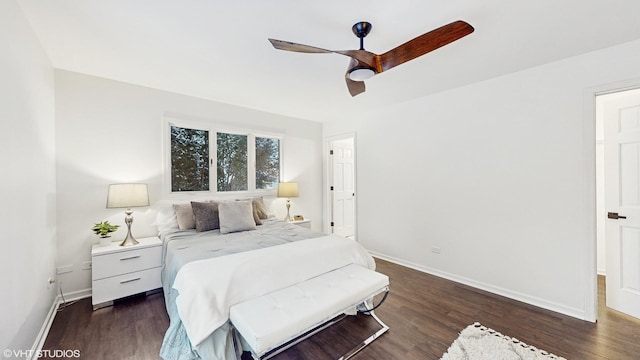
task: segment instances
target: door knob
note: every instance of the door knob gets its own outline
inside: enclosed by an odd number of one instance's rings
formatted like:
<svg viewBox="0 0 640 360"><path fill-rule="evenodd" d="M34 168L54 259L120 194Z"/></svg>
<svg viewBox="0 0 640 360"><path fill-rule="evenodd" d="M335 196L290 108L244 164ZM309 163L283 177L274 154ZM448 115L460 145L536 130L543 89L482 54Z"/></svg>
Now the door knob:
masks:
<svg viewBox="0 0 640 360"><path fill-rule="evenodd" d="M622 216L620 215L616 212L608 212L607 217L610 219L624 219L628 218L626 216Z"/></svg>

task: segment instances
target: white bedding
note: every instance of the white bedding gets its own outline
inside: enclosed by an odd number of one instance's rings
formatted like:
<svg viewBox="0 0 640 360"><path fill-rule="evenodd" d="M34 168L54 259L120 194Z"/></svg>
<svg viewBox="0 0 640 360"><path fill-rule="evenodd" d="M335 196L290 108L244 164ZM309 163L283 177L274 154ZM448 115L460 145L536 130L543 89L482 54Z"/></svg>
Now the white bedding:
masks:
<svg viewBox="0 0 640 360"><path fill-rule="evenodd" d="M179 292L176 302L179 314L192 345L198 345L217 329L228 321L230 307L242 302L298 283L335 269L351 264L358 264L371 269L375 269L375 262L366 250L354 241L335 235L322 237L225 256L195 261L185 264L178 273L172 287Z"/></svg>

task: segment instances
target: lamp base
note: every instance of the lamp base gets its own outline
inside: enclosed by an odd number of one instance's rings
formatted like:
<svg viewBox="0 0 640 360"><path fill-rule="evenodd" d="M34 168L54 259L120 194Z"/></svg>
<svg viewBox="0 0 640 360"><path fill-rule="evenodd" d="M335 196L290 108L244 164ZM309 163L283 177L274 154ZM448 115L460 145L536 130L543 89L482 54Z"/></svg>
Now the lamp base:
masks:
<svg viewBox="0 0 640 360"><path fill-rule="evenodd" d="M121 246L130 246L139 244L139 242L132 236L130 232L126 235L128 236L118 245Z"/></svg>
<svg viewBox="0 0 640 360"><path fill-rule="evenodd" d="M286 217L284 219L285 222L291 222L292 220L290 214L290 199L287 199L286 203L287 213Z"/></svg>
<svg viewBox="0 0 640 360"><path fill-rule="evenodd" d="M135 245L140 243L132 236L131 231L131 226L133 221L133 217L132 215L133 211L130 209L124 212L126 213L125 222L128 228L127 236L126 237L120 244L120 246L130 246Z"/></svg>

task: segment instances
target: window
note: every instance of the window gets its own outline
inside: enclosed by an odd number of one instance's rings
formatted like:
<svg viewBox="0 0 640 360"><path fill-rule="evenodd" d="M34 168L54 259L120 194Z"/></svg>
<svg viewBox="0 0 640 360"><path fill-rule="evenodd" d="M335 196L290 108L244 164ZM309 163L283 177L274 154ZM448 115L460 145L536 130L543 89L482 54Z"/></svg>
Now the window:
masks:
<svg viewBox="0 0 640 360"><path fill-rule="evenodd" d="M209 132L205 130L183 128L175 126L171 126L171 192L188 191L209 191Z"/></svg>
<svg viewBox="0 0 640 360"><path fill-rule="evenodd" d="M248 189L248 166L247 161L248 157L247 152L248 144L246 135L241 135L222 133L217 133L217 191L242 191Z"/></svg>
<svg viewBox="0 0 640 360"><path fill-rule="evenodd" d="M171 192L211 191L224 192L271 190L276 188L280 178L281 166L281 135L257 135L250 132L242 132L218 131L185 127L170 124L170 186ZM212 170L215 162L215 172Z"/></svg>
<svg viewBox="0 0 640 360"><path fill-rule="evenodd" d="M255 137L256 161L256 189L273 189L277 187L280 177L280 140L276 138Z"/></svg>

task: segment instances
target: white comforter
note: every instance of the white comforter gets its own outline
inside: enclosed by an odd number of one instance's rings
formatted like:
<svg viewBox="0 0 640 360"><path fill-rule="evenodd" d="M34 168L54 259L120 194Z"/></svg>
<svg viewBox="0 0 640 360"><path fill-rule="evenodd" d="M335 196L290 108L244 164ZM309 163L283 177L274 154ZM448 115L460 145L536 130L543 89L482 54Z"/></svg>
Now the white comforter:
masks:
<svg viewBox="0 0 640 360"><path fill-rule="evenodd" d="M173 286L180 294L176 300L178 311L192 345L198 345L214 331L228 321L230 307L242 302L295 284L335 269L354 263L374 269L376 263L366 250L354 241L336 235L322 237L225 256L190 262L182 267L176 277Z"/></svg>

